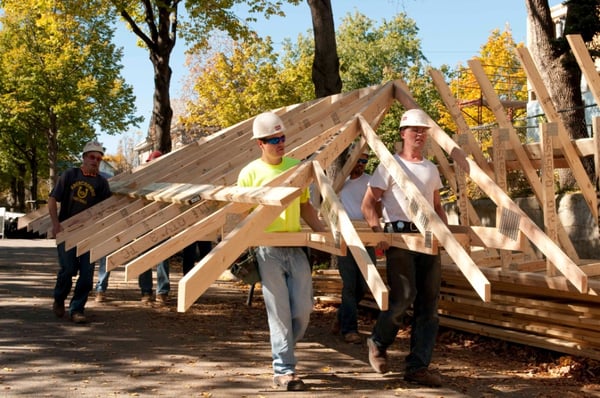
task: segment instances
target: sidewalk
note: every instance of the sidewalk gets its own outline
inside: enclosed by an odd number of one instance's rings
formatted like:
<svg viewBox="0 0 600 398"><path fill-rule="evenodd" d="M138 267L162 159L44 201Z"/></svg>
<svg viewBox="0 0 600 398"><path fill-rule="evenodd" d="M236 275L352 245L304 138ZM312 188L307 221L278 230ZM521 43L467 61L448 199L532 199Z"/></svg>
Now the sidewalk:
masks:
<svg viewBox="0 0 600 398"><path fill-rule="evenodd" d="M441 345L434 359L448 383L441 389L418 388L402 381L403 347L408 343L403 339L389 352L393 371L384 376L374 373L369 366L365 346L347 344L329 333L334 308L326 306L316 310L305 338L298 345L299 373L310 387L311 391L288 393L273 389L268 329L260 289L256 293L251 307L246 306L247 289L233 282L218 281L185 313L176 312L174 299L169 307L140 304L137 282L125 283L123 268L111 273L107 303L96 304L91 296L85 311L91 323L79 325L55 317L51 311L52 295L57 268L56 251L53 240L14 240L0 239L0 397L34 396L55 397L159 396L172 397L257 397L289 395L296 397L463 397L529 396L532 391L547 391L544 397L554 397L545 382L526 384L525 395L510 393L511 385L524 382L509 359L502 364L514 374L507 376L497 364L485 369L472 362L464 362L459 355L472 355L463 347L448 348ZM174 298L181 273L177 266L172 271L172 293Z"/></svg>

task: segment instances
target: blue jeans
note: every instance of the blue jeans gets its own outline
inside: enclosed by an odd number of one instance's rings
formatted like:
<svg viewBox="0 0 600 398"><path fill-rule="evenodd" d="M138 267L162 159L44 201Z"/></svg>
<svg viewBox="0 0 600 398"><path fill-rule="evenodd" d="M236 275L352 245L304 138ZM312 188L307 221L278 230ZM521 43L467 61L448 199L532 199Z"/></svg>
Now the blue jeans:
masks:
<svg viewBox="0 0 600 398"><path fill-rule="evenodd" d="M372 339L381 349L385 349L393 343L399 330L402 325L405 312L412 303L414 312L411 327L410 352L406 359L406 372L411 373L429 366L431 359L439 325L438 306L441 278L441 264L439 255L429 255L393 247L386 251L387 265L387 281L390 288L389 303L389 310L380 313L373 330Z"/></svg>
<svg viewBox="0 0 600 398"><path fill-rule="evenodd" d="M160 262L157 266L157 294L168 294L170 290L169 271L169 267L168 260ZM138 276L138 283L142 294L152 294L152 287L153 283L152 274L152 269L149 269Z"/></svg>
<svg viewBox="0 0 600 398"><path fill-rule="evenodd" d="M295 354L295 345L303 337L308 325L313 306L313 296L311 270L308 260L302 248L296 247L269 247L261 246L256 249L262 288L268 319L272 352L274 375L294 373L297 360Z"/></svg>
<svg viewBox="0 0 600 398"><path fill-rule="evenodd" d="M106 292L110 275L110 271L106 272L106 257L103 257L97 261L99 261L98 272L98 279L95 288L96 292Z"/></svg>
<svg viewBox="0 0 600 398"><path fill-rule="evenodd" d="M71 291L73 281L71 279L79 274L70 303L69 310L69 314L76 312L83 313L89 294L93 286L94 263L90 263L90 254L88 252L78 257L76 254L76 247L66 252L64 242L57 246L59 264L60 268L57 274L56 284L54 290L54 300L60 302L64 302Z"/></svg>
<svg viewBox="0 0 600 398"><path fill-rule="evenodd" d="M352 332L358 332L357 310L358 304L362 299L369 288L352 254L350 253L345 256L338 256L338 268L343 284L341 298L341 304L337 311L337 315L340 325L340 330L343 335ZM376 257L374 248L366 247L367 251L373 262L376 263Z"/></svg>
<svg viewBox="0 0 600 398"><path fill-rule="evenodd" d="M183 253L182 268L183 275L185 275L194 267L196 262L201 260L205 256L212 250L212 241L197 241L183 249Z"/></svg>

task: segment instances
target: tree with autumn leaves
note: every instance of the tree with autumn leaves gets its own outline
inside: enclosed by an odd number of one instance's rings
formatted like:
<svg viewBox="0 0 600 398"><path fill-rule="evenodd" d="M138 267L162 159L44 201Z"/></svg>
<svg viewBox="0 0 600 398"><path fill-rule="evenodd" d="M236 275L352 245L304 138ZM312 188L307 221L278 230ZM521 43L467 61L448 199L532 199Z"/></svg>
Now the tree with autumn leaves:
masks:
<svg viewBox="0 0 600 398"><path fill-rule="evenodd" d="M268 37L261 43L249 44L230 40L219 51L209 54L193 54L190 64L195 65L188 82L191 94L187 102L187 113L181 120L188 126L198 126L207 132L228 126L249 118L263 111L312 100L315 96L311 73L315 45L311 37L300 34L294 43L289 39L284 44L282 53L275 53ZM405 14L400 14L380 24L357 12L344 17L337 31L336 37L343 91L349 91L402 77L410 79L410 83L425 84L420 77L425 74L426 60L421 52L417 24ZM392 121L389 127L397 133L396 122Z"/></svg>
<svg viewBox="0 0 600 398"><path fill-rule="evenodd" d="M77 162L84 144L95 136L97 128L113 135L140 121L135 116L133 91L120 75L122 52L113 45L113 19L109 13L102 12L103 8L99 1L91 0L77 4L53 1L27 0L2 0L0 20L0 157L0 181L10 184L12 200L20 211L25 210L25 192L29 189L33 202L38 200L38 181L48 178L51 187L57 179L59 170L67 164Z"/></svg>

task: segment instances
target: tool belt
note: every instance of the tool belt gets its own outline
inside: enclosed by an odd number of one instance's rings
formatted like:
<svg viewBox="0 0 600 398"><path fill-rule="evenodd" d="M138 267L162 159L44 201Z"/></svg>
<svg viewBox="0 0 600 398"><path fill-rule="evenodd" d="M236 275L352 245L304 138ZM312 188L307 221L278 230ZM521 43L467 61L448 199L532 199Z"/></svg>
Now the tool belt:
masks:
<svg viewBox="0 0 600 398"><path fill-rule="evenodd" d="M385 232L407 233L408 232L419 232L417 226L413 222L405 221L396 221L392 222L385 222Z"/></svg>

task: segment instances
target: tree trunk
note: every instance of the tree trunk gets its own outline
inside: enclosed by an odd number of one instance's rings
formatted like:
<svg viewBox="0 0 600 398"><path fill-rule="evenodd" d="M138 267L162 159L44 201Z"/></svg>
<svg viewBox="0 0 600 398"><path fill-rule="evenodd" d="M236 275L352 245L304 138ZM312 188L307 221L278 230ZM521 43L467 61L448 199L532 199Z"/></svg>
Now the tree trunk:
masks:
<svg viewBox="0 0 600 398"><path fill-rule="evenodd" d="M342 89L342 83L339 72L339 58L337 54L337 49L332 7L330 0L307 0L311 10L315 48L315 53L312 70L312 80L315 87L315 92L316 98L320 98L331 95L341 93ZM343 166L343 159L345 159L345 151L330 166L327 170L327 173L333 182ZM337 268L337 256L331 256L330 267Z"/></svg>
<svg viewBox="0 0 600 398"><path fill-rule="evenodd" d="M152 53L151 58L154 68L154 79L155 87L153 99L153 108L151 120L149 128L149 134L152 139L154 149L158 149L163 153L167 153L171 151L172 147L170 132L173 113L170 103L170 84L172 72L169 63L169 54L162 54Z"/></svg>
<svg viewBox="0 0 600 398"><path fill-rule="evenodd" d="M56 120L56 115L50 111L49 117L50 125L46 131L46 135L48 147L49 176L49 189L52 189L56 184L58 180L57 168L58 150L58 138Z"/></svg>
<svg viewBox="0 0 600 398"><path fill-rule="evenodd" d="M311 10L315 47L315 53L312 70L312 80L315 87L315 94L318 99L327 96L340 93L342 89L342 82L339 73L339 59L337 53L336 41L333 14L330 0L307 0Z"/></svg>
<svg viewBox="0 0 600 398"><path fill-rule="evenodd" d="M153 98L153 108L148 133L153 145L153 149L157 149L164 153L170 152L172 148L170 132L173 113L170 102L170 85L172 72L169 65L171 53L176 43L177 31L177 10L180 0L155 2L143 2L145 13L144 23L146 23L149 36L142 31L130 14L123 8L119 8L121 15L127 22L133 31L145 44L149 52L149 58L153 65L155 86ZM155 20L154 6L158 11L158 20Z"/></svg>
<svg viewBox="0 0 600 398"><path fill-rule="evenodd" d="M26 165L20 163L17 165L18 171L18 175L16 181L16 185L17 207L18 211L23 212L27 212L31 210L26 207L25 192L25 182L27 171Z"/></svg>
<svg viewBox="0 0 600 398"><path fill-rule="evenodd" d="M38 175L39 172L37 152L34 146L31 153L30 161L31 179L31 188L30 186L31 194L31 198L37 209L38 197L38 186L39 182Z"/></svg>
<svg viewBox="0 0 600 398"><path fill-rule="evenodd" d="M565 39L555 40L555 25L551 17L550 10L547 0L526 0L526 3L530 25L531 41L534 45L530 46L532 57L535 61L543 80L550 83L547 88L557 111L571 138L587 138L588 134L585 123L585 112L580 84L581 80L581 71L574 61L568 46L565 46ZM562 169L559 173L559 184L562 190L569 188L575 183L570 170ZM590 171L588 164L585 168Z"/></svg>

